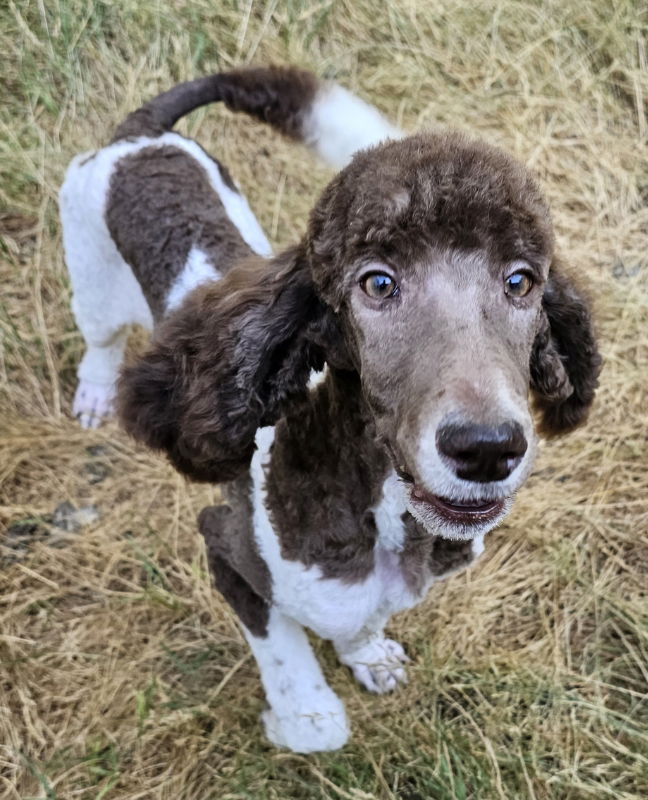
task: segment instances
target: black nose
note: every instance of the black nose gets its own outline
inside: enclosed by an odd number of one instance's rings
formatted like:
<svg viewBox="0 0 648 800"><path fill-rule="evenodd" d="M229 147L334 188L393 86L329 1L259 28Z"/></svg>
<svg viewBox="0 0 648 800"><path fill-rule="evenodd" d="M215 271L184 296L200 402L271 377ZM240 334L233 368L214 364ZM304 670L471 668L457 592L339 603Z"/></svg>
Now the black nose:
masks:
<svg viewBox="0 0 648 800"><path fill-rule="evenodd" d="M443 458L451 467L459 478L477 482L499 481L508 477L521 461L527 449L527 443L521 426L516 422L507 422L497 426L473 424L445 424L437 432L437 447Z"/></svg>

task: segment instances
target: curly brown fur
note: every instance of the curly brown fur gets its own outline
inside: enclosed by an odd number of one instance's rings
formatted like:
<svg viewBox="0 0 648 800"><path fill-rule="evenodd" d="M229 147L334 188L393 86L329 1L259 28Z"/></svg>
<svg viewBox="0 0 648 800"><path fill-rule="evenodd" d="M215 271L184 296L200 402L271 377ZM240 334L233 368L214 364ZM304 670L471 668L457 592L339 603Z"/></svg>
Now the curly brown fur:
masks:
<svg viewBox="0 0 648 800"><path fill-rule="evenodd" d="M105 214L108 229L123 258L131 267L142 288L155 320L159 320L165 312L169 292L193 247L199 247L206 257L223 272L232 264L250 255L252 251L228 218L219 196L212 188L205 170L192 156L177 147L154 145L118 160L112 175ZM231 179L226 171L212 158L224 181ZM150 186L155 186L155 192L147 191Z"/></svg>
<svg viewBox="0 0 648 800"><path fill-rule="evenodd" d="M330 183L311 214L307 240L314 279L324 297L336 308L342 301L345 284L340 278L347 264L358 258L394 258L411 265L427 257L431 250L483 251L495 262L509 261L523 255L530 260L541 258L553 249L553 232L546 202L527 170L503 152L484 143L469 140L456 131L439 134L420 134L357 154L352 163Z"/></svg>
<svg viewBox="0 0 648 800"><path fill-rule="evenodd" d="M357 372L332 370L329 375L310 395L309 400L290 410L277 425L270 469L266 477L267 506L274 527L279 533L282 557L309 566L317 564L325 577L355 581L364 579L374 567L374 553L377 531L372 509L380 499L380 488L389 469L389 460L383 446L376 438L371 415L364 401Z"/></svg>
<svg viewBox="0 0 648 800"><path fill-rule="evenodd" d="M158 96L130 114L119 126L115 132L112 142L143 135L157 136L171 129L179 118L203 105L221 100L231 111L244 112L271 125L290 138L300 138L302 134L303 116L316 95L320 83L312 73L292 67L270 66L271 67L247 68L207 76L180 84Z"/></svg>
<svg viewBox="0 0 648 800"><path fill-rule="evenodd" d="M595 395L602 362L596 343L590 306L580 291L562 271L560 266L552 265L543 297L543 307L546 324L536 338L531 359L531 380L534 393L534 406L540 413L539 431L547 436L559 435L574 429L586 420Z"/></svg>
<svg viewBox="0 0 648 800"><path fill-rule="evenodd" d="M301 250L297 248L272 261L252 260L235 268L223 280L197 289L180 309L159 325L150 349L137 363L125 369L120 379L118 413L127 431L153 448L167 451L174 466L196 480L219 482L235 478L250 462L256 428L275 421L285 405L302 395L311 368L322 368L322 349L308 340L308 330L315 330L324 312L301 268Z"/></svg>

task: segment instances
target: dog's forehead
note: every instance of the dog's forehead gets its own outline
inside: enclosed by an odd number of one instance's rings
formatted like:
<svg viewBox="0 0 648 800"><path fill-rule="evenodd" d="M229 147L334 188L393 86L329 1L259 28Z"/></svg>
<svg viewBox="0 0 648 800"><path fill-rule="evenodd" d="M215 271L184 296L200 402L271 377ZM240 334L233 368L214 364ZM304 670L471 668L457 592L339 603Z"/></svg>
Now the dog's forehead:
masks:
<svg viewBox="0 0 648 800"><path fill-rule="evenodd" d="M490 250L494 259L545 258L553 247L553 235L547 203L527 170L504 152L484 144L472 142L460 137L424 135L386 144L360 154L350 166L339 186L340 206L346 209L345 225L354 248L379 246L410 254L420 261L430 246L443 246L467 250Z"/></svg>

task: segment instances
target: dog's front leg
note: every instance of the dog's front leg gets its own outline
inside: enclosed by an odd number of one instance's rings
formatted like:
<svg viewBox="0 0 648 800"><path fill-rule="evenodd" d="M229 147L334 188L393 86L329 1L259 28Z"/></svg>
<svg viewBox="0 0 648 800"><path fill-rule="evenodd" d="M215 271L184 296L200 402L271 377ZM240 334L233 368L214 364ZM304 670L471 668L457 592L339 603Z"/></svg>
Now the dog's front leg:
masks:
<svg viewBox="0 0 648 800"><path fill-rule="evenodd" d="M267 737L276 745L283 746L300 753L334 750L343 746L348 739L349 731L343 704L327 684L303 628L296 622L273 607L270 614L266 637L255 636L244 626L244 632L259 666L262 681L270 708L262 716Z"/></svg>
<svg viewBox="0 0 648 800"><path fill-rule="evenodd" d="M377 693L384 693L392 691L400 685L407 683L407 675L404 666L409 660L402 647L398 642L385 637L383 628L386 621L385 617L374 620L375 624L367 624L354 638L337 639L333 642L340 662L350 667L357 681L370 691Z"/></svg>

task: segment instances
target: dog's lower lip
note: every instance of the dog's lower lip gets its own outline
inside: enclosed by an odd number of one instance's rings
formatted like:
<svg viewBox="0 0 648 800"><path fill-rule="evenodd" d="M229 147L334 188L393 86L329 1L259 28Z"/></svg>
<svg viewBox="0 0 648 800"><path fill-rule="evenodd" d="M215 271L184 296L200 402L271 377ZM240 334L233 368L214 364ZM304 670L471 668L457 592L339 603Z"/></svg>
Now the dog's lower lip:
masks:
<svg viewBox="0 0 648 800"><path fill-rule="evenodd" d="M482 524L495 518L501 513L505 505L505 499L493 500L468 500L461 502L454 502L432 494L414 486L411 491L411 499L414 504L426 506L449 521L465 524Z"/></svg>

